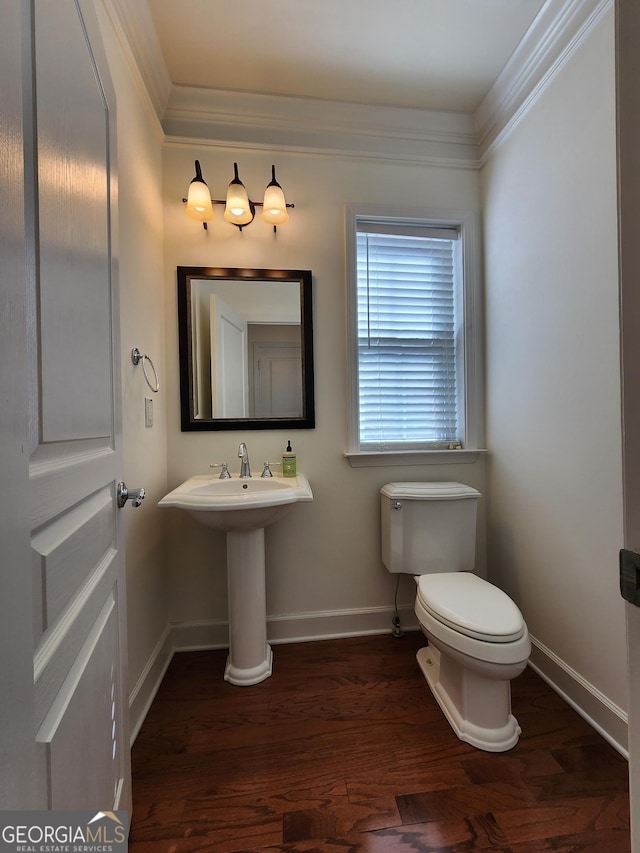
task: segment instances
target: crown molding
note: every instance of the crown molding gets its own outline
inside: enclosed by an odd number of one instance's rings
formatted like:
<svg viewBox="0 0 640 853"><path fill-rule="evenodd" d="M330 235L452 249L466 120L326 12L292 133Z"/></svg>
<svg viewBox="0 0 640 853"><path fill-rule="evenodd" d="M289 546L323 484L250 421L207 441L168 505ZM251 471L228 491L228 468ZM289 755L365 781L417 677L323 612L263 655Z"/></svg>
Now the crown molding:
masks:
<svg viewBox="0 0 640 853"><path fill-rule="evenodd" d="M164 133L171 139L194 139L216 146L233 144L253 148L329 153L342 156L386 159L416 163L447 162L458 167L478 168L478 156L473 118L467 114L385 107L293 97L185 87L173 87L163 118Z"/></svg>
<svg viewBox="0 0 640 853"><path fill-rule="evenodd" d="M169 98L171 83L169 74L147 3L128 0L102 0L103 5L111 21L127 61L139 88L150 103L158 122L160 122Z"/></svg>
<svg viewBox="0 0 640 853"><path fill-rule="evenodd" d="M547 0L534 21L475 114L475 124L478 138L480 162L484 163L516 126L540 94L592 29L613 5L614 0Z"/></svg>

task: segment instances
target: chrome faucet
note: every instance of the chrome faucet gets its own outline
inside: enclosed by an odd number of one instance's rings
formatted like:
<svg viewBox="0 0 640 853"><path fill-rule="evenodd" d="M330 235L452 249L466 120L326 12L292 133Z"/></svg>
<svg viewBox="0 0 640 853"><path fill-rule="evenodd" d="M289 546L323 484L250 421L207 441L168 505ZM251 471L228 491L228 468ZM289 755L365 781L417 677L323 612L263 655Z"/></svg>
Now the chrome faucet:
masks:
<svg viewBox="0 0 640 853"><path fill-rule="evenodd" d="M246 444L241 442L238 449L238 457L241 459L240 478L251 478L251 474L248 451Z"/></svg>

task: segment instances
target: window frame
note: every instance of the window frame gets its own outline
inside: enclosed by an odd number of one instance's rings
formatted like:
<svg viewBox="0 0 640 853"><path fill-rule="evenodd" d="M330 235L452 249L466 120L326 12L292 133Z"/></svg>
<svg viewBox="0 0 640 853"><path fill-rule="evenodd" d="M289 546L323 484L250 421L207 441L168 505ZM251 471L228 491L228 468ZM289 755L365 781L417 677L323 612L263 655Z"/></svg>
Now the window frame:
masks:
<svg viewBox="0 0 640 853"><path fill-rule="evenodd" d="M348 417L348 448L345 454L353 466L384 464L413 464L418 458L426 462L457 461L475 461L482 450L483 440L483 358L481 281L480 272L480 237L479 214L473 211L445 210L427 208L416 210L376 205L345 205L347 303ZM463 412L461 420L462 449L401 448L396 445L391 449L374 449L360 446L359 429L359 386L357 308L357 253L356 242L358 226L362 222L386 224L396 227L453 228L459 231L462 273L462 287L461 302L463 313L461 326L463 363L457 374L462 380L464 389L459 389Z"/></svg>

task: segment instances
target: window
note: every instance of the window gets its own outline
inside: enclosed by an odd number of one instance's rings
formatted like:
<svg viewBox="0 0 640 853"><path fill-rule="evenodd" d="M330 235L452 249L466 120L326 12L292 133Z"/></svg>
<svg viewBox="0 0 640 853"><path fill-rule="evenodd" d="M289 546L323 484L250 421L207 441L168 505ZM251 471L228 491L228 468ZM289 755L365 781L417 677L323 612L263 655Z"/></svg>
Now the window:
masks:
<svg viewBox="0 0 640 853"><path fill-rule="evenodd" d="M387 217L350 211L348 220L349 270L349 311L351 424L350 453L375 453L478 448L478 407L479 343L475 337L478 307L470 251L475 242L475 218L469 214L443 217L413 218Z"/></svg>

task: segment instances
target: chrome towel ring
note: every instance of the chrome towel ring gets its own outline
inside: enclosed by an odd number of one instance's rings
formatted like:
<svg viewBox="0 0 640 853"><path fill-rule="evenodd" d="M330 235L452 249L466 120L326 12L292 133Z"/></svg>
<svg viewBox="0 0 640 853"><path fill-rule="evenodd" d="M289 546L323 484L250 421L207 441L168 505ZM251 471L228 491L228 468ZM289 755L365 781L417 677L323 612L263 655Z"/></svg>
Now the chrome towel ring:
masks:
<svg viewBox="0 0 640 853"><path fill-rule="evenodd" d="M134 347L131 352L132 363L137 366L141 361L145 379L150 389L156 394L159 390L159 382L158 375L152 360L148 354L142 355L137 347ZM154 382L151 381L148 373L147 372L147 365L148 363L153 373Z"/></svg>

